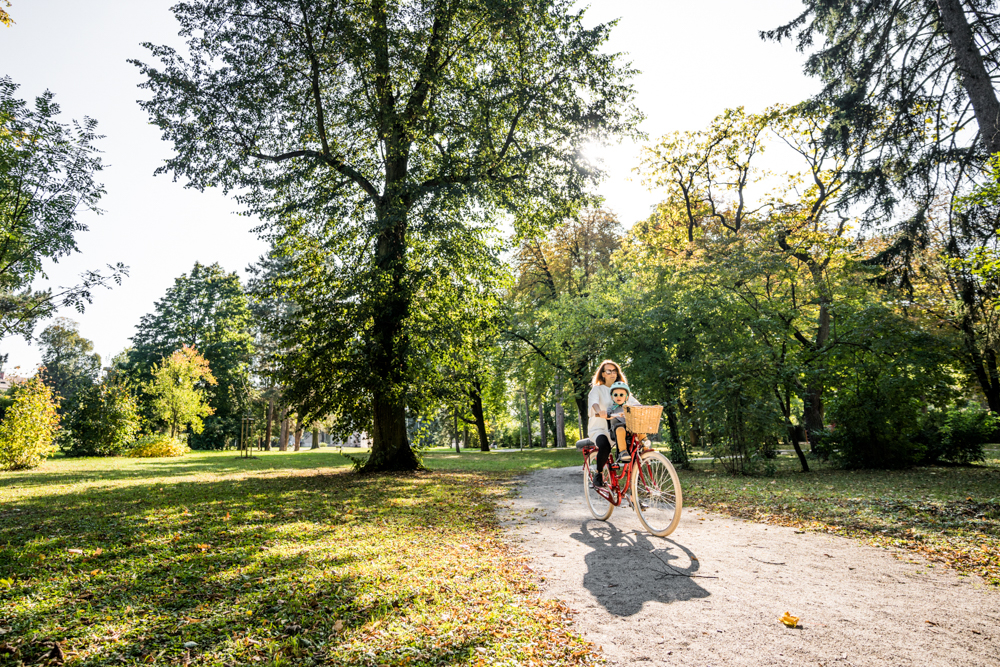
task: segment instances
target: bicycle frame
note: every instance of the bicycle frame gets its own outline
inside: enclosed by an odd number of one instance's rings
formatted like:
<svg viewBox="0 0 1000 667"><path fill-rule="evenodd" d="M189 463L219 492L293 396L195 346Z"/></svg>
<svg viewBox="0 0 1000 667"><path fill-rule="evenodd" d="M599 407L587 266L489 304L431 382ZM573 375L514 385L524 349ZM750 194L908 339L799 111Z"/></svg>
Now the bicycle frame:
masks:
<svg viewBox="0 0 1000 667"><path fill-rule="evenodd" d="M626 437L628 451L632 454L631 460L620 467L620 475L615 475L615 468L612 464L613 450L606 465L610 467L611 487L594 487L595 492L616 506L620 506L622 498L627 494L633 465L640 463L641 444L636 442L637 438L634 434L628 433ZM588 455L598 452L597 446L588 446L581 450L584 457L584 468L586 471ZM640 479L644 476L640 465L639 471Z"/></svg>

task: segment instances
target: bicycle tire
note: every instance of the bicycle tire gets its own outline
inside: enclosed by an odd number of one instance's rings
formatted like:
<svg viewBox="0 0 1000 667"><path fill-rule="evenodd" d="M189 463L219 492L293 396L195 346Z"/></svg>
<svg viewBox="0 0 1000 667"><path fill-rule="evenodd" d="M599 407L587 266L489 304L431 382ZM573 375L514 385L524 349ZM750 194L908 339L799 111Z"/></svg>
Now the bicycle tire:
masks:
<svg viewBox="0 0 1000 667"><path fill-rule="evenodd" d="M607 520L611 515L614 509L613 503L600 495L594 488L592 482L593 475L596 471L596 452L585 456L585 470L583 482L585 499L591 513L597 520ZM604 467L603 476L606 489L610 483L610 479L608 466Z"/></svg>
<svg viewBox="0 0 1000 667"><path fill-rule="evenodd" d="M645 452L632 470L630 487L632 505L640 522L647 531L656 536L663 537L672 533L680 522L683 500L679 479L674 468L668 459L658 452Z"/></svg>

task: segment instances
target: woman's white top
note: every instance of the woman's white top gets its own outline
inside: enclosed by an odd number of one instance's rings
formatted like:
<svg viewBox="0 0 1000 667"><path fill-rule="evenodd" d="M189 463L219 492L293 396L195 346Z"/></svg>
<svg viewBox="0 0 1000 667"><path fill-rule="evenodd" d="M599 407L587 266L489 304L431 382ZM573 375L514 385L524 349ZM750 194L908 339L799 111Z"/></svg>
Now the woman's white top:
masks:
<svg viewBox="0 0 1000 667"><path fill-rule="evenodd" d="M605 418L597 417L593 407L596 403L605 414L615 406L611 398L609 386L598 384L593 386L589 394L587 403L589 416L588 425L588 437L596 441L596 437L601 434L609 435L608 422ZM626 405L642 405L630 394Z"/></svg>

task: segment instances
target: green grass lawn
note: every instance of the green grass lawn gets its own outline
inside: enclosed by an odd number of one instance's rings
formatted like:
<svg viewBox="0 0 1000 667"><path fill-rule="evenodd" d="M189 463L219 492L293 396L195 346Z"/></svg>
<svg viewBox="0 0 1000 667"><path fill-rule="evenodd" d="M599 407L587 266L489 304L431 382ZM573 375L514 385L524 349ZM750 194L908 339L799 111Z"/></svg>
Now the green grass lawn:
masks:
<svg viewBox="0 0 1000 667"><path fill-rule="evenodd" d="M423 455L431 472L367 477L352 474L348 458L326 448L296 453L267 453L246 461L229 452L196 452L179 459L51 459L35 470L0 474L0 664L38 664L57 651L69 664L188 664L503 665L588 663L597 659L592 647L568 628L567 609L538 598L521 557L503 542L495 517L496 503L512 493L511 479L520 472L581 463L575 449L498 452L431 450ZM843 471L812 462L814 473L798 473L795 457L779 456L774 475L733 479L711 461L697 461L693 470L680 472L687 503L750 519L848 535L875 544L919 552L940 563L1000 584L1000 447L990 447L987 464L968 468L934 467L895 472Z"/></svg>
<svg viewBox="0 0 1000 667"><path fill-rule="evenodd" d="M35 664L58 652L68 664L263 664L425 665L440 664L581 664L596 659L591 646L567 628L567 609L538 598L520 557L503 542L494 512L497 500L510 493L511 471L566 463L577 452L468 453L429 452L428 463L438 471L362 478L350 472L348 460L330 449L293 453L267 453L254 460L239 460L232 452L194 453L179 459L52 459L33 471L0 474L0 664Z"/></svg>

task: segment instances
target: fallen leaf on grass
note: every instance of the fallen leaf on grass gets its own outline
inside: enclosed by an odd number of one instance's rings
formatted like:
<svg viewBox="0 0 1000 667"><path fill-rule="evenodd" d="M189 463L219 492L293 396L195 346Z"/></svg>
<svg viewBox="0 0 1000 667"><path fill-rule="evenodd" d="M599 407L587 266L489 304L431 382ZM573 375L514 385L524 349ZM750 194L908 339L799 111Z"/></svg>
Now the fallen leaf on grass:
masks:
<svg viewBox="0 0 1000 667"><path fill-rule="evenodd" d="M791 616L789 612L786 611L784 615L779 619L781 623L790 628L794 628L798 626L799 617Z"/></svg>
<svg viewBox="0 0 1000 667"><path fill-rule="evenodd" d="M68 549L68 553L75 554L82 554L85 552L81 549L80 549L70 548L72 549Z"/></svg>

